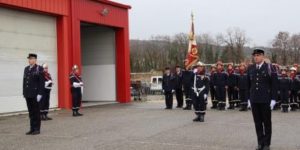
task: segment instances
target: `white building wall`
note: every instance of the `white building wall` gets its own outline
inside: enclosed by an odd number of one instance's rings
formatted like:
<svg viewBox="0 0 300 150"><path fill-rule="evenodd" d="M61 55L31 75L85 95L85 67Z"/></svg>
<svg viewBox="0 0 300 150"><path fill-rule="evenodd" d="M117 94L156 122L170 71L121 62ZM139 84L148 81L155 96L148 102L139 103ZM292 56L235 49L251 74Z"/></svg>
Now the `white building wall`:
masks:
<svg viewBox="0 0 300 150"><path fill-rule="evenodd" d="M27 59L28 53L34 53L38 54L38 64L46 63L49 64L50 72L54 80L54 85L51 96L51 107L57 107L58 103L57 96L57 46L56 23L56 18L48 16L37 14L7 9L0 7L0 78L0 113L14 112L27 110L26 102L22 95L22 86L24 67L28 64Z"/></svg>

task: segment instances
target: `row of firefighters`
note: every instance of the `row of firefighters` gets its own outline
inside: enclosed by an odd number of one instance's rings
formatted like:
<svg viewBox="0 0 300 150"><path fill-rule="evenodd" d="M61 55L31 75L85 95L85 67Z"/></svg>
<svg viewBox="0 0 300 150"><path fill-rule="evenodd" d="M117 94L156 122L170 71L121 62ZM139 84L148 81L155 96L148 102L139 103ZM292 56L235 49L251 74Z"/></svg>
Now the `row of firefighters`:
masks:
<svg viewBox="0 0 300 150"><path fill-rule="evenodd" d="M227 65L226 72L224 65L220 60L216 64L211 66L210 73L207 73L205 65L201 62L199 62L189 70L181 69L179 65L175 67L175 72L171 74L171 69L167 67L164 72L162 86L163 92L165 96L166 109L172 109L173 105L173 93L175 93L177 102L177 108L183 108L183 93L185 96L186 105L185 110L191 110L193 105L197 116L194 120L203 122L207 103L208 95L210 92L211 101L212 105L211 109L226 110L226 99L227 96L229 105L227 109L232 109L239 108L240 111L247 111L249 105L249 92L248 88L249 80L247 76L247 64L242 63L235 67L232 62ZM276 105L274 106L274 110L281 108L282 112L288 112L290 107L290 111L295 111L299 108L300 102L300 73L297 73L297 66L295 65L289 68L285 67L279 67L273 64L270 68L274 68L277 73L278 83L276 88L278 96L276 100Z"/></svg>

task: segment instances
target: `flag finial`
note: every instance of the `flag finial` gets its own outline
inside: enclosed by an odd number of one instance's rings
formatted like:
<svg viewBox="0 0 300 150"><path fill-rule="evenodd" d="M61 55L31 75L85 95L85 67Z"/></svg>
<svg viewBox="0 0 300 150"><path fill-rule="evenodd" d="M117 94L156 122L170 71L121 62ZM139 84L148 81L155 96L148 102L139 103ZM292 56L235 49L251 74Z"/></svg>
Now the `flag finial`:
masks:
<svg viewBox="0 0 300 150"><path fill-rule="evenodd" d="M192 10L191 17L192 21L194 21L194 14Z"/></svg>

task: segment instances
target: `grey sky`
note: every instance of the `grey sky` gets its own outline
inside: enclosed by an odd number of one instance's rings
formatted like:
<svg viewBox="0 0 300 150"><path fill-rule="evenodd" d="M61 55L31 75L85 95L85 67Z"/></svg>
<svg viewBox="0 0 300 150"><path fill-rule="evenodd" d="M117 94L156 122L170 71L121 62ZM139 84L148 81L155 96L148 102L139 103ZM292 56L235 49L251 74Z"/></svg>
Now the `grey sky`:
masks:
<svg viewBox="0 0 300 150"><path fill-rule="evenodd" d="M190 15L192 10L195 15L195 27L197 33L209 33L213 35L219 33L223 33L230 27L238 27L245 31L247 35L251 40L250 46L269 46L271 41L279 31L287 31L291 33L300 33L300 0L113 0L115 1L131 5L133 7L130 11L130 37L133 39L147 39L153 35L171 35L182 32L187 33L189 32L190 24Z"/></svg>

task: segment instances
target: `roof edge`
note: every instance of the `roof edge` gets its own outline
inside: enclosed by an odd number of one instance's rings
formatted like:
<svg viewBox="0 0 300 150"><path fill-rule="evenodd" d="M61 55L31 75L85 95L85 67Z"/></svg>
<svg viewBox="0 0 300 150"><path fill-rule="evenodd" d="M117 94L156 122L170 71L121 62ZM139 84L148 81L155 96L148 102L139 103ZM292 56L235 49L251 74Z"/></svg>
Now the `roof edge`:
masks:
<svg viewBox="0 0 300 150"><path fill-rule="evenodd" d="M116 2L114 2L110 0L93 0L96 1L106 4L114 6L121 8L127 9L131 9L132 7L129 5L124 4Z"/></svg>

